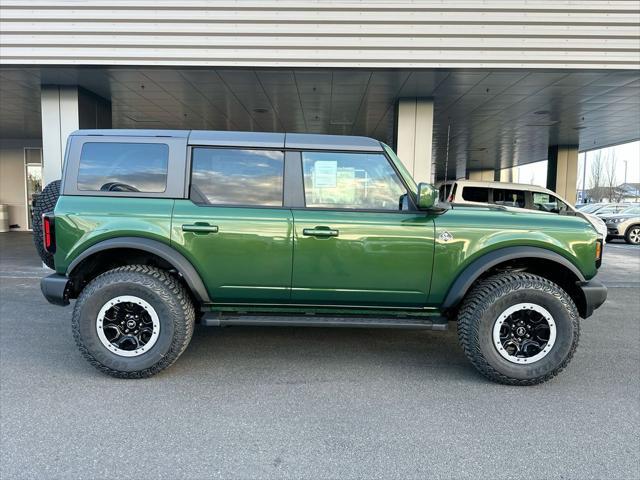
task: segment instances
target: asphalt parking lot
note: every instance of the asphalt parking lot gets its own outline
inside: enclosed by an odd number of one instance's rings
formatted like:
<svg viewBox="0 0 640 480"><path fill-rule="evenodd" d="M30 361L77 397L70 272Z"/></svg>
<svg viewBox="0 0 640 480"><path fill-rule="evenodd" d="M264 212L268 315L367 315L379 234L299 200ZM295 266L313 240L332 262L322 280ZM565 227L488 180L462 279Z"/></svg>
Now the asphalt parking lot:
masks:
<svg viewBox="0 0 640 480"><path fill-rule="evenodd" d="M0 234L0 336L1 478L242 478L485 478L640 479L640 248L617 243L607 245L600 279L610 287L608 302L582 325L581 343L571 365L551 382L535 387L507 387L487 382L469 365L457 343L455 327L446 333L357 329L273 328L197 328L190 346L174 367L151 379L130 381L107 378L84 361L74 344L70 329L71 309L48 305L38 290L43 271L27 234Z"/></svg>

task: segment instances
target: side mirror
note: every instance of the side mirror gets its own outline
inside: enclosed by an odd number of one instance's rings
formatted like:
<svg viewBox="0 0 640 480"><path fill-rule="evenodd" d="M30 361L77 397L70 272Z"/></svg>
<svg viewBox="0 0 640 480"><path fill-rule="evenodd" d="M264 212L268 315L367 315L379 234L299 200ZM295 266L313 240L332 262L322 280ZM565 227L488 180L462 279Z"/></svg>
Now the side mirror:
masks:
<svg viewBox="0 0 640 480"><path fill-rule="evenodd" d="M427 183L419 183L418 188L417 201L419 209L423 209L425 210L433 207L435 204L438 197L438 191L431 185Z"/></svg>

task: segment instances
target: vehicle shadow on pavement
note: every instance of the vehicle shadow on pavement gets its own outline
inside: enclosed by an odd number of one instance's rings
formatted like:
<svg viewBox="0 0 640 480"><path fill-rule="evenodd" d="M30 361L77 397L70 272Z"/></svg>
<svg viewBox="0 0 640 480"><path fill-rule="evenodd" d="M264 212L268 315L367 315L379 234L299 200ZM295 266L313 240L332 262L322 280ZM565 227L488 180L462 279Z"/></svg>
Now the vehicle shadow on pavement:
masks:
<svg viewBox="0 0 640 480"><path fill-rule="evenodd" d="M436 332L420 330L361 329L355 328L267 327L207 327L197 326L190 345L180 359L167 373L173 375L176 369L182 375L204 370L214 377L221 373L229 379L239 381L254 378L281 383L302 383L339 380L360 381L368 377L403 376L423 380L440 377L444 379L453 377L473 381L486 382L469 363L457 343L454 323L448 332Z"/></svg>

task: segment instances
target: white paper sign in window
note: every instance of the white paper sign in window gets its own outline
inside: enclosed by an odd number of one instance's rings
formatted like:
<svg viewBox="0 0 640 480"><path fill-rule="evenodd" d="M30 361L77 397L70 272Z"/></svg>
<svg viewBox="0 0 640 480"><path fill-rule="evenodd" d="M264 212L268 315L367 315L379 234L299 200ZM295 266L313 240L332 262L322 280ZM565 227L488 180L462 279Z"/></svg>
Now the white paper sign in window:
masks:
<svg viewBox="0 0 640 480"><path fill-rule="evenodd" d="M313 182L315 188L335 188L337 185L337 161L315 161L314 165Z"/></svg>

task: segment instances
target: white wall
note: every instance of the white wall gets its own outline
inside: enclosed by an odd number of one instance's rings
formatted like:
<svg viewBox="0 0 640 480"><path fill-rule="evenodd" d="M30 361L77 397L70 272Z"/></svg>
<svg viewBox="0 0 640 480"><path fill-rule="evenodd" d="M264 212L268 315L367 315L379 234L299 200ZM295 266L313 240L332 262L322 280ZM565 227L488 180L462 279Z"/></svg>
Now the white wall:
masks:
<svg viewBox="0 0 640 480"><path fill-rule="evenodd" d="M12 140L2 139L0 142L0 204L4 204L8 205L9 218L9 225L18 224L21 230L26 230L28 227L26 214L24 148L27 147L35 147L40 148L42 145L40 140Z"/></svg>
<svg viewBox="0 0 640 480"><path fill-rule="evenodd" d="M109 0L79 1L3 0L0 22L0 64L107 65L186 65L303 67L460 68L549 68L636 69L640 47L637 37L640 20L637 1L621 0L446 0L397 1L389 0L350 1L204 0Z"/></svg>

